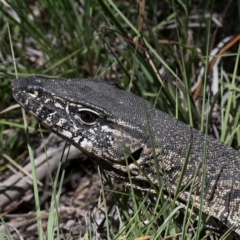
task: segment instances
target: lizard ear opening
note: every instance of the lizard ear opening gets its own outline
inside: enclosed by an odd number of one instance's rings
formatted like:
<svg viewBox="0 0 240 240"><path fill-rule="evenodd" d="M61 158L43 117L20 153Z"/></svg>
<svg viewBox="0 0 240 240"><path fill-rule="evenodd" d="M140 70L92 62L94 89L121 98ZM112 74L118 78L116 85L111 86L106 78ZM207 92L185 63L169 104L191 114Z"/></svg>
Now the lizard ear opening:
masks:
<svg viewBox="0 0 240 240"><path fill-rule="evenodd" d="M141 154L143 150L143 148L140 148L135 151L136 152L131 153L131 154L127 159L128 165L132 164L133 163L139 159Z"/></svg>

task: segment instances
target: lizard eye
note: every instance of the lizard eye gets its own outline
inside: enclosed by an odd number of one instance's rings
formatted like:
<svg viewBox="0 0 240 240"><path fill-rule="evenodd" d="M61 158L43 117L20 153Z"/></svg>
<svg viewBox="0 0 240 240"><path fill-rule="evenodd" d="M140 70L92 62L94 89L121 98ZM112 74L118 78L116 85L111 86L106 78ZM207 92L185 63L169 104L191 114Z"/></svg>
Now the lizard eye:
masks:
<svg viewBox="0 0 240 240"><path fill-rule="evenodd" d="M87 125L93 125L97 122L95 122L98 116L98 114L94 111L91 110L91 111L88 109L82 109L80 112L80 118L82 122L83 123Z"/></svg>

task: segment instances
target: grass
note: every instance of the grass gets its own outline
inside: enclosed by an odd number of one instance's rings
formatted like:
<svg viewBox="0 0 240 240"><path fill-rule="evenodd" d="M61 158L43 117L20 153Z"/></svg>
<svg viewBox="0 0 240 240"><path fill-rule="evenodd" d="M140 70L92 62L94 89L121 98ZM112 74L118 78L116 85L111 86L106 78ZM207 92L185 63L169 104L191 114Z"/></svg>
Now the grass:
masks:
<svg viewBox="0 0 240 240"><path fill-rule="evenodd" d="M101 78L118 84L125 89L141 96L163 111L196 128L216 136L212 126L214 102L206 93L208 86L208 71L203 72L203 88L195 101L191 91L192 79L197 79L200 61L208 69L211 49L211 45L216 43L226 36L223 29L219 29L213 20L217 11L226 12L225 19L234 26L235 20L230 15L239 17L238 2L228 6L220 2L218 6L212 1L207 1L203 4L190 5L187 1L175 1L158 3L140 1L141 6L130 2L93 0L83 2L79 1L57 1L43 0L30 3L26 1L9 1L9 7L4 2L0 2L0 21L1 25L0 36L1 49L0 56L0 111L5 109L14 102L11 93L10 85L15 76L22 77L33 75L41 75L55 77ZM174 201L165 201L162 196L162 188L158 190L157 198L151 201L153 197L131 188L123 192L102 189L102 198L106 205L108 193L117 201L116 212L120 222L116 229L111 228L114 222L106 208L107 239L135 239L142 236L152 236L151 239L176 239L181 235L186 239L204 239L201 222L197 226L196 233L187 231L191 228L192 210L189 205L189 211L183 211L182 225L174 221L179 210L184 208L180 205L175 205ZM219 114L223 128L218 131L220 140L236 148L240 147L240 133L239 126L240 109L236 101L239 90L237 82L239 78L238 63L239 49L233 46L232 54L227 55L222 59L230 64L219 65L221 82L219 92L215 96L215 102L219 102L220 109ZM30 155L33 163L32 150L26 151L32 140L32 136L36 136L33 145L39 144L39 133L35 130L37 125L35 120L31 118L26 119L23 127L22 115L18 108L1 114L0 125L0 144L1 154L9 155L18 162ZM58 191L56 185L58 178L56 178L53 189L48 234L42 232L37 186L35 181L35 196L39 222L38 239L52 239L58 224L55 213L52 209L54 204L58 205L59 192L56 198L54 193ZM222 100L226 89L231 89L227 102L223 104ZM23 129L28 127L31 136L25 141L25 133ZM227 32L237 32L236 27L225 27ZM1 160L1 171L7 170L6 163ZM226 70L230 80L229 84L224 83ZM91 239L90 231L84 238ZM197 20L192 20L193 16L198 16ZM110 186L112 181L106 177ZM199 55L198 47L203 50ZM230 115L234 120L229 123ZM209 13L211 17L206 17L205 13ZM195 23L196 27L191 27L191 23Z"/></svg>

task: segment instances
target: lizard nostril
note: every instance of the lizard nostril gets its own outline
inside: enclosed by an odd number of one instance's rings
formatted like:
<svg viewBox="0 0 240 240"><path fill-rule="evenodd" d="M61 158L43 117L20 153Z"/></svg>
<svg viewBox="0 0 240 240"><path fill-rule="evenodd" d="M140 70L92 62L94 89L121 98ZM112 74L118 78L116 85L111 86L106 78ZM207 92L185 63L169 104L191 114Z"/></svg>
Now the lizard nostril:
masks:
<svg viewBox="0 0 240 240"><path fill-rule="evenodd" d="M35 98L37 98L39 94L38 95L38 91L32 89L28 89L26 92L31 96Z"/></svg>

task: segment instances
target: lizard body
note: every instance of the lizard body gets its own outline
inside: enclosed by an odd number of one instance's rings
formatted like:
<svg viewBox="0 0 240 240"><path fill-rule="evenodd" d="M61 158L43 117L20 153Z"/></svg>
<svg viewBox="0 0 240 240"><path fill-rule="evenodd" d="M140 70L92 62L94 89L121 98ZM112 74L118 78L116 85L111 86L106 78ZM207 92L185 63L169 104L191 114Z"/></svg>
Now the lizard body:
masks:
<svg viewBox="0 0 240 240"><path fill-rule="evenodd" d="M17 79L12 83L13 95L22 107L53 131L69 141L88 155L92 157L95 162L110 173L113 177L129 186L129 171L131 176L131 184L141 190L155 192L154 187L161 185L172 197L176 192L182 169L185 163L186 167L182 180L178 199L185 205L189 198L195 209L200 209L202 185L204 188L204 198L202 210L205 215L209 215L224 226L232 228L236 236L240 236L240 153L218 141L201 133L187 125L152 107L150 103L139 97L121 90L105 82L98 80L80 79L49 79L36 76L24 79ZM190 185L194 183L192 195L190 193Z"/></svg>

